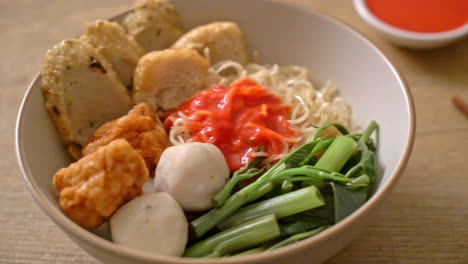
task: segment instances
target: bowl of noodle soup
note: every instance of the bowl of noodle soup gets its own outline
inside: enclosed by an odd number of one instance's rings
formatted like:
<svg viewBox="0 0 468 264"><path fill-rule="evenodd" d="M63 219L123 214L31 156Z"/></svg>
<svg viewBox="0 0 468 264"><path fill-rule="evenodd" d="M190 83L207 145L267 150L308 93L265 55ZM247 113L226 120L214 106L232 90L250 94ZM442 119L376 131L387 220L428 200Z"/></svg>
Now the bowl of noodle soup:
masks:
<svg viewBox="0 0 468 264"><path fill-rule="evenodd" d="M187 29L215 21L235 21L242 29L253 61L245 66L233 61L222 61L209 67L209 82L227 86L240 78L247 77L257 82L280 98L292 108L289 122L304 133L292 143L299 144L310 139L318 125L329 122L341 122L353 131L360 131L373 119L380 124L375 139L378 149L376 156L379 175L371 197L364 205L347 218L315 236L273 251L251 255L218 259L192 259L149 254L121 246L74 224L61 212L57 202L58 194L51 184L51 177L58 169L69 164L70 160L43 105L38 77L33 81L24 98L18 118L16 136L17 154L20 166L32 194L40 206L67 235L90 255L105 263L171 263L175 264L198 263L320 263L335 254L355 237L395 185L409 158L414 140L415 126L415 113L410 92L402 77L393 65L377 47L353 29L336 19L289 5L265 0L244 0L232 1L200 0L195 6L191 0L172 0ZM184 127L186 122L182 114L169 132L170 141L174 146L189 139ZM208 49L204 56L209 60L210 55ZM275 161L282 157L268 157ZM113 19L118 22L123 15ZM41 155L46 148L48 155ZM328 134L337 133L331 129Z"/></svg>

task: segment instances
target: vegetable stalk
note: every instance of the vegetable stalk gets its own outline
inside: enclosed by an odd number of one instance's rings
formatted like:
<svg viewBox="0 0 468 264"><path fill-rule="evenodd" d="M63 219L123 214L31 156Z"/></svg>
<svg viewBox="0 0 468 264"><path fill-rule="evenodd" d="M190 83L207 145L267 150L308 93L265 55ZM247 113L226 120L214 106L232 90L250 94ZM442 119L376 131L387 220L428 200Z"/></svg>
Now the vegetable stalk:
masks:
<svg viewBox="0 0 468 264"><path fill-rule="evenodd" d="M271 214L253 219L242 224L223 231L196 244L187 249L184 255L186 257L219 257L228 254L233 253L265 243L280 236L280 230L274 214Z"/></svg>
<svg viewBox="0 0 468 264"><path fill-rule="evenodd" d="M253 204L249 205L238 210L232 215L220 223L219 223L218 228L223 229L238 225L248 220L261 216L273 213L276 217L278 219L304 211L324 205L324 201L318 189L314 186L310 186L292 192L281 195Z"/></svg>
<svg viewBox="0 0 468 264"><path fill-rule="evenodd" d="M253 248L236 254L236 256L242 256L249 255L262 252L266 249L265 248L261 246L259 247Z"/></svg>
<svg viewBox="0 0 468 264"><path fill-rule="evenodd" d="M231 194L231 192L238 183L244 180L250 179L251 178L259 174L264 170L260 170L255 168L250 168L246 167L243 169L239 170L235 172L234 173L230 180L225 184L223 188L212 200L213 206L216 207L220 207L228 198Z"/></svg>
<svg viewBox="0 0 468 264"><path fill-rule="evenodd" d="M374 161L373 152L369 150L366 144L367 141L370 137L374 130L378 129L378 125L375 121L371 121L370 123L360 138L357 143L357 147L353 155L356 156L360 155L360 161L346 173L346 177L352 177L357 175L365 169L366 163L370 163L369 160L372 160L371 168L374 169Z"/></svg>
<svg viewBox="0 0 468 264"><path fill-rule="evenodd" d="M190 223L196 237L200 237L219 223L243 205L251 200L256 194L261 187L268 183L268 179L277 173L287 168L285 162L290 155L295 152L291 152L267 171L254 182L235 193L225 201L221 207L212 209L211 211L194 220Z"/></svg>
<svg viewBox="0 0 468 264"><path fill-rule="evenodd" d="M333 172L339 172L354 152L356 150L357 144L352 138L340 135L335 138L335 139L315 165L315 167Z"/></svg>
<svg viewBox="0 0 468 264"><path fill-rule="evenodd" d="M263 185L251 196L247 202L248 203L252 202L273 190L273 189L275 185L271 182L269 182Z"/></svg>
<svg viewBox="0 0 468 264"><path fill-rule="evenodd" d="M367 191L370 185L373 181L376 173L373 163L374 159L372 151L368 150L367 145L371 134L378 126L373 120L363 134L349 134L345 127L339 124L333 123L326 124L319 128L315 134L312 141L307 143L292 151L274 165L254 182L238 191L228 198L230 192L235 184L230 185L227 191L219 201L215 202L219 207L213 209L190 223L196 237L200 237L228 217L245 204L255 199L259 198L270 191L275 183L281 183L286 180L292 183L297 182L302 182L302 185L315 185L320 186L327 181L331 181L339 183L345 186L346 188ZM335 139L318 138L318 134L329 126L335 126L344 136L342 137L354 141L358 139L357 148L351 152L353 159L361 159L359 163L349 170L346 175L336 172L332 172L308 165L308 162L312 162L313 157L317 152L327 148L338 140L337 146L343 140L345 141L348 149L343 157L331 167L329 163L334 163L334 161L323 161L319 163L319 167L323 166L328 169L340 170L343 166L342 163L346 161L353 144L345 139ZM354 180L354 178L358 176L361 178ZM357 156L362 153L367 155ZM368 181L370 183L365 186Z"/></svg>
<svg viewBox="0 0 468 264"><path fill-rule="evenodd" d="M319 227L310 231L305 232L294 235L278 243L267 249L266 251L268 251L279 248L304 239L312 236L319 233L327 228L326 226L322 226L320 227Z"/></svg>

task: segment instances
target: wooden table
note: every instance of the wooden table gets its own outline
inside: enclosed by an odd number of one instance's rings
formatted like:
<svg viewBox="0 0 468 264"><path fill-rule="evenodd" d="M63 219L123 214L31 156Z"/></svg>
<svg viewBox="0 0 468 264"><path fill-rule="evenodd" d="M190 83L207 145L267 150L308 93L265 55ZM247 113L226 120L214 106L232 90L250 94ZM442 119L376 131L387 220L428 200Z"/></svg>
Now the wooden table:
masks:
<svg viewBox="0 0 468 264"><path fill-rule="evenodd" d="M364 229L354 241L326 263L431 263L456 264L468 263L468 157L468 119L454 107L450 99L456 94L468 102L468 39L446 48L429 51L412 51L390 45L361 20L353 9L350 0L288 0L289 3L332 15L351 25L375 42L399 69L407 80L414 98L417 115L417 127L416 140L410 161L400 181L371 224ZM1 64L0 72L0 263L97 263L66 236L39 208L33 200L19 171L14 151L14 128L19 105L29 83L37 72L45 51L60 40L76 36L85 22L101 18L106 18L125 10L133 3L128 0L82 0L78 1L40 0L0 1Z"/></svg>

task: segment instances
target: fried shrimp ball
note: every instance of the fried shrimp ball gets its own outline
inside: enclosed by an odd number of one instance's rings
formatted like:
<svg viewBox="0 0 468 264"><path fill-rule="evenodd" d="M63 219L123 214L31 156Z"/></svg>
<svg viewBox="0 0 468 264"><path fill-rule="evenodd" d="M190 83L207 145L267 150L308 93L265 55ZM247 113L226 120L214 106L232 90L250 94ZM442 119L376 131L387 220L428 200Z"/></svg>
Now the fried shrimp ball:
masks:
<svg viewBox="0 0 468 264"><path fill-rule="evenodd" d="M149 175L148 170L142 157L125 139L118 139L114 141L64 168L60 169L54 176L53 183L56 188L60 193L59 204L63 212L73 221L83 227L93 227L98 226L118 208L126 201L130 200L142 193L142 187Z"/></svg>
<svg viewBox="0 0 468 264"><path fill-rule="evenodd" d="M118 138L126 139L131 145L144 159L149 170L153 173L162 153L169 146L167 134L164 129L157 121L156 114L147 103L140 103L132 108L127 115L125 115L118 119L106 123L97 129L82 149L83 156L87 155L95 151L100 147Z"/></svg>

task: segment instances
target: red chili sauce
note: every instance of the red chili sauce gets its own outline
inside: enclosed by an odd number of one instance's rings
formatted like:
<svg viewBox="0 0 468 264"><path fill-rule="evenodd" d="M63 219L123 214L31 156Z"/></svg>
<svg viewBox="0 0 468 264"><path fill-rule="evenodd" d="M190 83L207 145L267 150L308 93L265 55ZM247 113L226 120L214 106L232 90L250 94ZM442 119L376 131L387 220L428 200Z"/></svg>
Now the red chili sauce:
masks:
<svg viewBox="0 0 468 264"><path fill-rule="evenodd" d="M175 119L179 117L179 112L185 114L189 120L185 125L191 136L190 141L203 142L214 144L221 150L225 157L231 172L243 167L254 158L254 153L263 147L262 152L266 152L268 157L277 154L285 154L302 133L287 122L290 111L290 106L283 104L281 99L250 79L242 79L233 83L230 87L226 88L220 85L216 85L207 90L201 92L183 103L165 119L164 123L167 129L171 127Z"/></svg>
<svg viewBox="0 0 468 264"><path fill-rule="evenodd" d="M374 15L383 21L389 24L402 29L411 31L428 33L441 32L454 29L462 26L468 22L468 0L366 0L367 6Z"/></svg>

